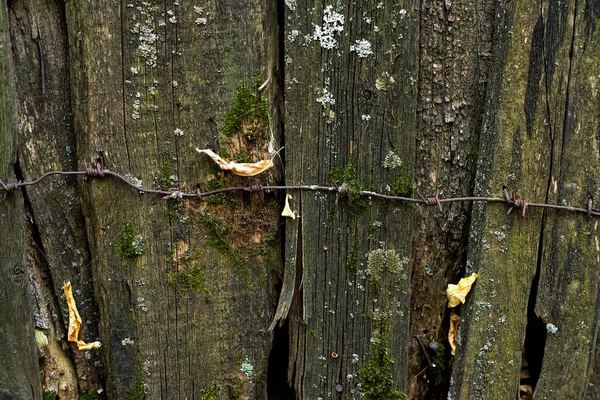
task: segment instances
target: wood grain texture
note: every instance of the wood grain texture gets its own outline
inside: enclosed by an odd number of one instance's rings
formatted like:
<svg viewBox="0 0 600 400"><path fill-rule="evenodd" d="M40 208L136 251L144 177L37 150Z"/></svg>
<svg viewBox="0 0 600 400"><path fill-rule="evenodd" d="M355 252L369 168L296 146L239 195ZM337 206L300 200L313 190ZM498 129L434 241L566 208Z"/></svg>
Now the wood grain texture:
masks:
<svg viewBox="0 0 600 400"><path fill-rule="evenodd" d="M215 383L219 388L219 397L247 395L264 399L270 338L267 330L270 304L270 259L278 254L277 248L264 246L264 238L276 230L279 217L271 195L252 194L234 197L232 202L206 208L206 203L169 202L141 195L113 181L94 181L84 184L83 201L93 261L94 286L101 315L100 326L103 359L107 370L107 395L114 397L144 393L151 398L198 398ZM157 185L167 189L191 191L198 187L205 191L210 178L226 186L262 182L227 176L195 151L194 147L218 149L224 142L219 128L239 86L253 87L253 76L267 76L262 2L208 2L192 4L136 1L98 5L71 3L67 5L75 121L80 169L91 165L102 151L108 169L130 174L148 186ZM144 255L127 259L115 251L115 241L127 220L144 241ZM242 362L254 366L252 380L241 371ZM251 157L266 157L265 146L257 146ZM247 140L241 134L233 138L243 151ZM189 291L189 276L195 276L198 287Z"/></svg>
<svg viewBox="0 0 600 400"><path fill-rule="evenodd" d="M537 267L539 238L542 227L542 212L530 210L524 219L520 217L520 209L507 216L505 208L485 204L476 204L473 210L466 273L478 272L479 278L462 310L459 334L459 346L452 373L452 382L449 395L453 398L513 398L517 393L527 317L528 296ZM543 123L547 109L540 97L544 83L539 75L534 73L539 66L538 57L542 57L543 47L534 43L538 39L540 9L520 3L499 2L491 68L481 135L476 179L474 191L476 195L500 195L503 184L529 202L545 202L549 176L551 143L548 127ZM534 102L523 107L523 102L532 92L536 93Z"/></svg>
<svg viewBox="0 0 600 400"><path fill-rule="evenodd" d="M17 192L8 194L0 203L0 234L2 238L0 249L0 272L2 276L0 280L0 319L2 323L2 332L0 336L0 396L4 398L24 398L41 399L41 388L38 382L38 373L36 347L33 329L33 310L29 301L31 294L28 283L29 270L32 266L26 256L26 248L25 215L23 199ZM16 160L16 114L11 94L15 89L14 73L9 32L8 6L4 3L0 7L0 172L6 181L15 179L14 164Z"/></svg>
<svg viewBox="0 0 600 400"><path fill-rule="evenodd" d="M331 184L330 171L352 165L356 166L356 178L363 186L383 191L395 184L401 172L412 188L414 153L415 105L417 70L416 46L419 9L411 2L366 2L325 4L301 1L289 3L285 10L285 105L286 183L291 184ZM295 280L290 282L287 289L295 288L289 316L292 354L289 369L290 379L300 399L333 396L339 383L349 398L358 394L359 369L369 362L370 340L377 332L375 320L383 315L388 317L390 332L389 351L393 361L394 390L406 390L406 375L409 310L410 264L397 274L384 267L379 286L368 279L368 253L392 251L402 259L411 255L412 208L405 205L385 204L372 200L365 211L352 214L352 199L336 199L334 194L295 193L293 206L301 218L286 222L286 272L296 271ZM402 163L397 169L384 168L384 161L392 151Z"/></svg>
<svg viewBox="0 0 600 400"><path fill-rule="evenodd" d="M599 393L594 384L599 366L594 359L597 343L600 295L598 265L600 255L597 222L583 216L564 215L564 213L549 212L543 234L543 253L535 313L546 323L547 335L542 370L535 396L540 398L551 397L592 398ZM600 195L596 178L600 167L598 154L598 76L589 72L597 69L600 54L598 44L599 36L596 26L598 16L593 13L587 2L577 2L572 6L550 3L544 17L547 22L547 42L552 44L551 50L558 48L555 63L546 62L546 65L553 65L557 72L546 71L548 87L553 99L549 104L550 121L557 147L553 161L549 202L585 206L590 195L594 200Z"/></svg>
<svg viewBox="0 0 600 400"><path fill-rule="evenodd" d="M68 308L65 302L60 301L63 283L70 281L75 289L79 311L84 321L80 337L93 342L98 336L98 311L94 302L93 281L85 226L75 179L59 179L53 178L41 185L24 188L29 211L28 220L31 227L33 268L36 272L31 274L34 292L37 329L49 338L49 345L39 351L44 367L43 385L47 388L55 388L60 397L78 397L80 388L90 393L104 386L97 367L100 359L98 352L79 352L75 346L62 348L56 345L66 331ZM10 6L12 50L19 89L14 95L19 128L19 150L18 165L23 180L33 180L49 170L76 170L76 147L71 110L68 64L68 48L63 4L57 2L33 3L26 1L13 1ZM77 381L77 376L87 378Z"/></svg>

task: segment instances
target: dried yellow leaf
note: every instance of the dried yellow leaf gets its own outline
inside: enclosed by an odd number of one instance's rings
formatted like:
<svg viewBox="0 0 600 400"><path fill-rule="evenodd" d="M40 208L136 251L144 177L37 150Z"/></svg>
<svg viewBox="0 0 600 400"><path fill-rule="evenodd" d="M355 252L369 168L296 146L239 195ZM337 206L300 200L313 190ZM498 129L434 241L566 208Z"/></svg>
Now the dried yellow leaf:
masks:
<svg viewBox="0 0 600 400"><path fill-rule="evenodd" d="M479 274L474 273L469 277L463 278L459 281L457 285L449 284L446 292L448 299L448 307L454 307L460 304L465 302L466 296L471 289L472 285L477 278Z"/></svg>
<svg viewBox="0 0 600 400"><path fill-rule="evenodd" d="M76 342L79 350L87 350L101 347L101 342L95 342L88 344L78 339L79 332L81 325L81 318L78 312L75 301L72 291L72 287L70 282L66 282L63 287L64 292L69 310L68 341Z"/></svg>
<svg viewBox="0 0 600 400"><path fill-rule="evenodd" d="M285 205L283 211L281 215L285 217L289 217L290 218L295 219L296 217L294 213L291 209L289 205L289 200L292 199L292 196L288 194L287 193L285 200Z"/></svg>
<svg viewBox="0 0 600 400"><path fill-rule="evenodd" d="M450 319L450 326L448 335L448 339L451 349L451 354L455 356L456 348L456 337L458 332L458 328L460 323L460 317L457 315L452 311L451 310Z"/></svg>
<svg viewBox="0 0 600 400"><path fill-rule="evenodd" d="M237 163L233 161L228 162L224 160L210 149L196 149L199 153L208 155L222 170L229 170L235 174L241 176L255 176L269 169L274 165L272 159L268 160L263 160L256 163Z"/></svg>

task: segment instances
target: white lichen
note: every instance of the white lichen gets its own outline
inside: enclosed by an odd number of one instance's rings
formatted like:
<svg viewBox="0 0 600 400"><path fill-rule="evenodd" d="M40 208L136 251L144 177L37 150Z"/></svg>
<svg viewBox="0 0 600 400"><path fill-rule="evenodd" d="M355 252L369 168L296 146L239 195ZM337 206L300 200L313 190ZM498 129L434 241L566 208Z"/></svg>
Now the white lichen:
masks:
<svg viewBox="0 0 600 400"><path fill-rule="evenodd" d="M132 74L132 75L136 75L140 72L139 71L137 68L133 67L131 67L130 70Z"/></svg>
<svg viewBox="0 0 600 400"><path fill-rule="evenodd" d="M321 96L316 99L317 103L319 103L323 105L324 108L327 104L333 105L335 104L335 100L333 96L329 91L327 87L322 88L322 96Z"/></svg>
<svg viewBox="0 0 600 400"><path fill-rule="evenodd" d="M295 11L297 4L296 0L285 0L285 3L288 8L292 11Z"/></svg>
<svg viewBox="0 0 600 400"><path fill-rule="evenodd" d="M174 135L177 137L181 137L185 134L184 133L180 128L176 128L174 131Z"/></svg>
<svg viewBox="0 0 600 400"><path fill-rule="evenodd" d="M129 173L127 173L126 175L125 173L125 178L132 184L135 186L140 187L142 187L142 180L134 176Z"/></svg>
<svg viewBox="0 0 600 400"><path fill-rule="evenodd" d="M402 161L401 159L394 151L390 150L386 156L383 164L384 168L391 169L396 169L401 167L402 165Z"/></svg>
<svg viewBox="0 0 600 400"><path fill-rule="evenodd" d="M325 8L323 16L323 22L322 26L314 25L315 29L313 36L313 39L319 41L322 48L329 50L336 48L338 43L334 36L339 35L339 33L343 31L344 19L343 15L333 10L333 6L330 5Z"/></svg>
<svg viewBox="0 0 600 400"><path fill-rule="evenodd" d="M546 326L547 332L551 334L556 334L558 330L558 327L553 324L549 323Z"/></svg>
<svg viewBox="0 0 600 400"><path fill-rule="evenodd" d="M371 115L366 114L366 116L364 113L362 116L361 114L361 119L364 121L369 121L371 119Z"/></svg>
<svg viewBox="0 0 600 400"><path fill-rule="evenodd" d="M194 22L198 25L207 25L208 21L208 12L206 12L204 7L194 6L194 11L198 14L198 18Z"/></svg>
<svg viewBox="0 0 600 400"><path fill-rule="evenodd" d="M245 361L241 363L241 366L240 371L244 374L245 374L248 379L251 379L254 373L254 367L249 361L247 357Z"/></svg>
<svg viewBox="0 0 600 400"><path fill-rule="evenodd" d="M354 45L351 46L350 49L351 52L356 52L359 58L365 58L373 54L373 53L371 49L371 44L368 40L364 39L360 40L356 40Z"/></svg>
<svg viewBox="0 0 600 400"><path fill-rule="evenodd" d="M121 342L121 343L123 346L132 345L134 344L134 341L130 338L124 338Z"/></svg>

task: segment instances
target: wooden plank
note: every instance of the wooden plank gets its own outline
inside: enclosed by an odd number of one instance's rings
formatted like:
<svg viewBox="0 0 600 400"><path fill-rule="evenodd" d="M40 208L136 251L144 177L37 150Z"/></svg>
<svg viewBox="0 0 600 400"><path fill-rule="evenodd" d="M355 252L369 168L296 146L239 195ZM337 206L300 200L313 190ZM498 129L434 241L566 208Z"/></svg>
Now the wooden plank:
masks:
<svg viewBox="0 0 600 400"><path fill-rule="evenodd" d="M23 199L19 192L7 194L0 202L0 235L2 242L0 250L0 318L2 325L0 336L0 397L11 398L27 398L40 399L42 394L37 369L37 354L32 322L34 314L29 302L30 295L27 276L30 264L26 258L25 229L25 217ZM6 2L0 5L0 175L7 181L15 181L16 141L16 123L15 112L12 102L16 87L9 32L9 17Z"/></svg>
<svg viewBox="0 0 600 400"><path fill-rule="evenodd" d="M70 281L74 289L79 312L85 322L80 333L86 342L98 339L98 312L94 299L91 267L84 220L74 178L64 179L52 177L37 185L25 188L31 236L31 259L35 260L30 277L36 315L35 328L48 338L48 345L40 349L40 358L43 365L43 389L51 392L53 388L59 397L79 397L79 388L86 392L95 392L104 385L99 376L100 353L96 351L78 351L72 342L70 350L64 351L60 343L67 331L68 309L66 302L59 303L64 282ZM14 102L19 124L19 153L18 166L23 180L33 181L49 170L76 170L76 147L71 110L68 74L68 49L64 9L57 4L14 1L11 5L11 34L15 73L19 86Z"/></svg>
<svg viewBox="0 0 600 400"><path fill-rule="evenodd" d="M348 185L353 191L359 186L384 191L390 188L412 195L417 62L418 8L411 2L371 2L322 4L294 0L285 4L285 105L286 183L293 184ZM295 283L289 281L283 295L290 297L292 287L296 290L289 315L291 339L290 379L299 398L326 398L340 389L350 397L358 396L359 391L375 391L384 387L383 394L393 397L396 390L406 390L407 376L409 302L412 207L369 200L363 210L354 192L347 198L336 199L335 195L293 191L293 208L300 213L298 219L286 222L286 272L296 269ZM389 354L394 363L386 366L369 361L377 351ZM373 367L371 377L376 383L367 384L368 366ZM398 260L398 270L394 269L392 260ZM388 340L381 337L389 327ZM363 384L359 390L361 368Z"/></svg>
<svg viewBox="0 0 600 400"><path fill-rule="evenodd" d="M599 364L594 360L597 344L600 292L598 263L600 259L598 244L598 222L583 215L571 215L558 211L549 211L544 233L543 253L535 312L546 327L546 335L542 370L535 392L535 398L597 398L598 390L594 385ZM567 35L562 46L571 52L570 57L564 57L556 62L568 66L568 76L551 80L552 92L558 93L556 101L550 104L550 112L560 117L551 120L559 147L553 162L550 195L550 202L578 207L586 207L590 195L594 200L600 196L597 179L600 168L598 156L598 78L597 71L600 52L598 45L599 35L596 28L597 18L592 9L578 2L574 5L560 5L549 8L548 20L557 19L557 30L564 14L569 14L568 24L563 28L573 36Z"/></svg>
<svg viewBox="0 0 600 400"><path fill-rule="evenodd" d="M112 181L93 181L84 186L84 208L93 261L95 290L101 314L100 331L107 374L107 395L144 393L151 398L197 398L215 389L219 397L266 396L267 359L270 346L268 310L271 302L270 271L277 263L278 248L265 243L268 236L275 237L279 212L273 195L250 194L219 198L207 203L164 201L134 191ZM208 158L199 156L194 147L228 150L228 158L250 157L255 161L268 157L268 120L251 120L227 139L221 129L228 109L241 114L265 106L260 102L243 111L231 108L238 90L258 99L253 77L266 80L269 65L265 47L274 39L264 37L263 17L267 11L264 2L204 2L195 4L132 1L113 8L109 1L103 4L71 3L67 5L73 90L80 168L88 167L102 150L107 168L141 179L144 185L190 191L207 189L209 179L214 185L237 186L273 181L273 174L252 179L234 177L219 170ZM144 237L144 255L128 258L117 254L114 241L125 229L129 220L134 234ZM255 373L250 381L250 367Z"/></svg>
<svg viewBox="0 0 600 400"><path fill-rule="evenodd" d="M527 316L528 297L537 266L539 238L542 227L542 210L529 210L525 219L521 218L519 208L507 216L504 208L488 204L475 204L470 235L467 274L478 272L480 276L461 313L462 320L459 332L459 345L455 359L449 398L512 398L517 394ZM544 33L546 24L539 8L523 3L510 3L498 8L490 77L483 121L475 191L475 195L500 195L503 184L529 202L545 202L550 172L552 145L548 125L543 123L547 116L547 102L544 81L542 77L544 57ZM557 77L566 70L556 70Z"/></svg>
<svg viewBox="0 0 600 400"><path fill-rule="evenodd" d="M417 148L415 160L415 183L420 193L427 197L438 196L442 198L470 196L473 192L485 96L489 78L495 1L460 2L452 1L424 1L420 3L419 47L419 96L418 101ZM411 286L411 336L420 335L423 342L437 341L442 344L435 353L438 360L449 357L450 350L447 341L449 311L444 288L464 270L468 247L468 234L472 205L469 201L444 204L444 210L440 211L437 206L420 208L415 215L413 254L414 264ZM410 379L410 398L445 398L450 381L450 364L438 362L435 369L418 374L427 364L417 340L411 339Z"/></svg>

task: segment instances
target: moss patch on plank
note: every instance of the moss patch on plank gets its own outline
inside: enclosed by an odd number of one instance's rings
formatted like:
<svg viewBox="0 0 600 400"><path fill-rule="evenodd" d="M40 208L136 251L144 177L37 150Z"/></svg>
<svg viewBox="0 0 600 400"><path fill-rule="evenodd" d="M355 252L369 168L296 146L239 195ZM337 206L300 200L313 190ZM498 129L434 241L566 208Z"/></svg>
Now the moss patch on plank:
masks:
<svg viewBox="0 0 600 400"><path fill-rule="evenodd" d="M220 129L223 134L230 137L237 134L242 134L251 139L266 139L268 135L269 120L268 107L268 99L257 90L261 83L262 79L255 77L254 82L254 87L250 87L246 84L243 84L236 89L235 95L229 108L224 115L222 124Z"/></svg>
<svg viewBox="0 0 600 400"><path fill-rule="evenodd" d="M349 270L356 270L358 263L358 253L360 249L361 242L357 239L355 239L352 244L348 253L348 255L346 265Z"/></svg>
<svg viewBox="0 0 600 400"><path fill-rule="evenodd" d="M403 279L408 277L403 273L409 261L407 257L401 257L394 249L387 250L380 248L372 251L366 254L367 260L367 266L365 271L372 288L377 289L381 288L381 281L384 270L386 270L393 274L402 274Z"/></svg>
<svg viewBox="0 0 600 400"><path fill-rule="evenodd" d="M176 290L179 295L201 291L205 294L205 301L209 302L211 298L211 292L206 283L204 275L205 273L205 267L203 264L194 262L190 259L186 260L182 258L176 270L169 271L167 277L167 284Z"/></svg>
<svg viewBox="0 0 600 400"><path fill-rule="evenodd" d="M388 342L389 328L388 315L384 313L375 313L373 316L373 335L371 339L371 353L369 362L361 367L358 374L362 392L366 400L392 400L403 399L406 397L405 393L394 389L392 370L394 362L389 355Z"/></svg>
<svg viewBox="0 0 600 400"><path fill-rule="evenodd" d="M115 246L117 253L125 257L134 258L144 254L145 248L145 242L143 236L135 231L131 220L125 219L121 229L115 240Z"/></svg>
<svg viewBox="0 0 600 400"><path fill-rule="evenodd" d="M365 190L364 184L358 179L358 173L356 165L351 158L346 165L342 167L332 169L329 174L330 179L337 186L345 184L348 189L349 193L348 197L344 199L344 203L346 206L349 213L353 215L357 215L365 211L369 208L369 202L367 198L360 195L360 191Z"/></svg>
<svg viewBox="0 0 600 400"><path fill-rule="evenodd" d="M201 397L201 400L217 400L218 398L219 389L219 385L215 383L216 384L202 388L200 392Z"/></svg>

